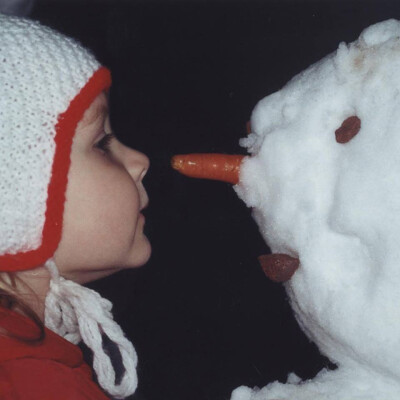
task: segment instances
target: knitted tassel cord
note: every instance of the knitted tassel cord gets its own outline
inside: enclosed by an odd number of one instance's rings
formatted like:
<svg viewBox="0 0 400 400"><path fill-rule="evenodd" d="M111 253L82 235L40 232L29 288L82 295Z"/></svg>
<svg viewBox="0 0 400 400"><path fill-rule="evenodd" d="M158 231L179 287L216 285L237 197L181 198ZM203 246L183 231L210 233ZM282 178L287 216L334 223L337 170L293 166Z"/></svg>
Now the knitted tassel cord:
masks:
<svg viewBox="0 0 400 400"><path fill-rule="evenodd" d="M45 323L47 327L76 345L82 340L93 352L93 367L97 375L98 380L103 389L112 396L119 399L125 398L135 392L137 385L137 376L136 372L137 356L133 344L125 337L121 328L113 319L111 311L113 303L103 298L97 292L59 276L57 267L52 259L46 262L46 266L51 274L50 290L46 298L45 317ZM105 352L102 345L102 333L106 334L117 346L120 352L125 371L120 383L115 385L115 372L110 358Z"/></svg>

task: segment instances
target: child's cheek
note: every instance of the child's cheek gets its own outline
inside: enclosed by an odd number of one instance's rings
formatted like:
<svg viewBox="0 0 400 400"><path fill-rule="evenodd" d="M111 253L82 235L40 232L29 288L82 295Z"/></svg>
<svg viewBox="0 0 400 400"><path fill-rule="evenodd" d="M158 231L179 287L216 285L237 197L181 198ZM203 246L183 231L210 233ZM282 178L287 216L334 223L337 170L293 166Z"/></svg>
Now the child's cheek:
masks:
<svg viewBox="0 0 400 400"><path fill-rule="evenodd" d="M80 160L75 157L71 166L67 191L67 199L65 207L63 233L59 251L59 255L70 253L69 258L81 258L74 260L77 267L81 267L83 263L87 263L87 267L107 268L120 263L124 264L126 255L130 253L137 229L140 204L139 194L134 182L127 173L120 168L106 163L96 162L89 158Z"/></svg>

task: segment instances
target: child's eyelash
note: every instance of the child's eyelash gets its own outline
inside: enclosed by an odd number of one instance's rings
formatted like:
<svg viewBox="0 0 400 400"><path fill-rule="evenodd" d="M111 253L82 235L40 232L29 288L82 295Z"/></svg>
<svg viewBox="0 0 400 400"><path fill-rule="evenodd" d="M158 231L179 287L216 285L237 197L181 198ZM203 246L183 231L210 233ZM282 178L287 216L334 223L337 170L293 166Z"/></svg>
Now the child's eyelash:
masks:
<svg viewBox="0 0 400 400"><path fill-rule="evenodd" d="M105 133L105 134L95 145L95 147L107 153L110 151L110 145L113 138L115 137L113 133Z"/></svg>

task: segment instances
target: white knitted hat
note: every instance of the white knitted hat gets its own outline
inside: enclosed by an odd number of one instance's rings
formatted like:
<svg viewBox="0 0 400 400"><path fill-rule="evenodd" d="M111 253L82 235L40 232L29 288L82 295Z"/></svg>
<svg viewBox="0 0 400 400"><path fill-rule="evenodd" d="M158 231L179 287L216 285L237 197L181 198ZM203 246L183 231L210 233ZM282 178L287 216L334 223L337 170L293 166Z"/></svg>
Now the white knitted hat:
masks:
<svg viewBox="0 0 400 400"><path fill-rule="evenodd" d="M108 89L111 83L110 73L85 49L74 41L34 21L0 14L0 244L0 271L20 271L46 264L52 274L51 289L46 302L46 326L75 343L83 339L94 352L94 366L101 386L113 396L122 398L134 392L137 384L136 371L136 354L131 343L126 339L118 325L112 320L110 303L95 292L60 277L52 257L60 241L62 230L64 205L72 142L76 127L88 107L101 92ZM110 361L102 349L101 334L105 333L119 346L126 372L120 384L115 386L115 375Z"/></svg>
<svg viewBox="0 0 400 400"><path fill-rule="evenodd" d="M25 19L0 15L0 155L0 270L9 271L28 269L42 264L53 255L58 245L61 234L63 210L71 144L75 129L85 110L99 93L110 85L110 78L107 70L103 69L90 53L75 42L37 23Z"/></svg>

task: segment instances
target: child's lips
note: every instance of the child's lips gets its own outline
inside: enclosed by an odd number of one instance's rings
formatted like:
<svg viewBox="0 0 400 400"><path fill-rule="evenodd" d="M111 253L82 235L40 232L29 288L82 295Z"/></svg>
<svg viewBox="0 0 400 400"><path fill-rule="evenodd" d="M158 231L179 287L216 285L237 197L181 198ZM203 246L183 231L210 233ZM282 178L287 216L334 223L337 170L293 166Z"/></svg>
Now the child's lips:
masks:
<svg viewBox="0 0 400 400"><path fill-rule="evenodd" d="M149 204L149 200L148 199L142 207L140 207L139 212L140 212L147 208Z"/></svg>
<svg viewBox="0 0 400 400"><path fill-rule="evenodd" d="M144 225L146 219L142 212L148 207L149 203L149 199L146 193L146 198L143 204L140 208L139 211L139 216L138 214L139 219L143 222Z"/></svg>

